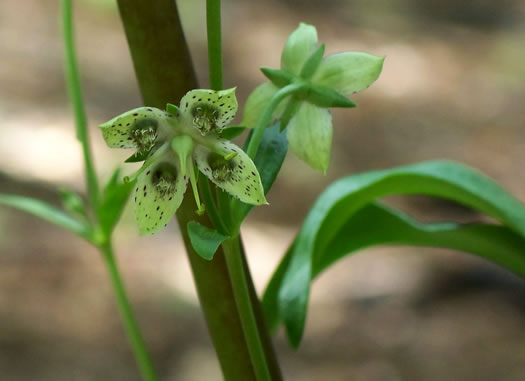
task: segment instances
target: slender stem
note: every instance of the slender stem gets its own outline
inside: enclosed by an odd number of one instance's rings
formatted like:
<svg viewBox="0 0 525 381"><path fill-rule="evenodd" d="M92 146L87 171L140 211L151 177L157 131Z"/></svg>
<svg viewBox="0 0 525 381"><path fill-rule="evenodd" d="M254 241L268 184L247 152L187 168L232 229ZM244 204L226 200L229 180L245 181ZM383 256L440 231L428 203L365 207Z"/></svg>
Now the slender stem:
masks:
<svg viewBox="0 0 525 381"><path fill-rule="evenodd" d="M268 125L270 124L272 115L279 104L284 98L303 88L304 84L296 84L292 83L278 90L269 101L257 123L252 135L248 146L247 153L251 159L254 159L256 154L265 130Z"/></svg>
<svg viewBox="0 0 525 381"><path fill-rule="evenodd" d="M248 287L246 276L244 269L243 259L241 255L238 236L223 242L224 247L226 262L231 279L234 296L241 319L242 327L245 335L256 377L258 381L264 381L271 380L270 372L268 366L264 349L257 324Z"/></svg>
<svg viewBox="0 0 525 381"><path fill-rule="evenodd" d="M117 266L111 243L103 244L100 249L107 268L118 305L119 310L124 327L132 348L142 376L145 381L158 381L151 359L148 353L142 336L131 306L128 300L122 279Z"/></svg>
<svg viewBox="0 0 525 381"><path fill-rule="evenodd" d="M216 90L221 90L223 87L222 60L221 24L221 0L206 0L207 29L208 52L209 70L209 80L211 89Z"/></svg>
<svg viewBox="0 0 525 381"><path fill-rule="evenodd" d="M85 173L89 202L95 214L98 207L99 190L97 178L93 162L92 157L88 134L87 122L76 57L74 40L73 19L72 0L62 0L61 4L62 24L62 31L64 40L66 81L70 100L72 104L74 113L77 139L81 142L85 167Z"/></svg>

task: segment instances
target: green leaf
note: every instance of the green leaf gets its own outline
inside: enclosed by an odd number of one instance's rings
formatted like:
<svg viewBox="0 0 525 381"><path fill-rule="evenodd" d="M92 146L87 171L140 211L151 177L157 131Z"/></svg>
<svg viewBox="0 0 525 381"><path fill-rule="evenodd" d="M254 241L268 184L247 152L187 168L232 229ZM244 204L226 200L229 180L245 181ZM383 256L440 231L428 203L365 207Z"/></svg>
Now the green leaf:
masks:
<svg viewBox="0 0 525 381"><path fill-rule="evenodd" d="M11 207L24 212L31 214L72 232L90 241L92 237L92 229L88 224L80 221L72 217L60 210L42 201L35 199L16 195L0 194L0 204Z"/></svg>
<svg viewBox="0 0 525 381"><path fill-rule="evenodd" d="M382 70L384 58L360 52L346 52L329 56L324 59L315 73L312 78L312 82L322 86L329 87L345 95L349 95L362 90L371 85L379 76Z"/></svg>
<svg viewBox="0 0 525 381"><path fill-rule="evenodd" d="M269 192L277 176L286 156L288 149L288 144L285 133L280 131L279 124L277 123L265 129L259 148L255 157L254 162L259 172L265 195ZM238 225L246 217L253 207L252 205L242 203L239 207L238 216ZM249 144L247 140L246 145Z"/></svg>
<svg viewBox="0 0 525 381"><path fill-rule="evenodd" d="M289 71L294 74L298 75L300 72L304 64L311 55L317 48L317 32L315 27L304 23L300 23L299 27L291 33L287 40L281 56L281 68Z"/></svg>
<svg viewBox="0 0 525 381"><path fill-rule="evenodd" d="M187 225L187 231L193 247L198 254L205 260L212 260L215 253L221 243L231 237L229 237L202 225L195 221L190 221Z"/></svg>
<svg viewBox="0 0 525 381"><path fill-rule="evenodd" d="M63 188L59 190L62 201L64 209L79 216L83 218L87 218L86 207L85 209L84 201L81 196L72 190L67 188Z"/></svg>
<svg viewBox="0 0 525 381"><path fill-rule="evenodd" d="M179 114L179 109L176 105L169 103L167 103L166 108L166 112L174 116L178 116Z"/></svg>
<svg viewBox="0 0 525 381"><path fill-rule="evenodd" d="M474 254L498 264L520 275L525 277L525 238L506 227L489 224L475 224L461 225L453 223L441 223L423 224L411 218L402 212L378 203L373 203L365 206L349 217L341 226L326 248L318 253L317 259L312 268L312 280L328 267L347 255L368 247L380 245L409 245L447 248ZM270 330L275 332L281 320L278 301L279 290L282 286L284 276L289 266L294 246L292 245L280 263L273 275L264 293L262 301L265 318ZM297 346L300 342L294 340L293 344Z"/></svg>
<svg viewBox="0 0 525 381"><path fill-rule="evenodd" d="M517 234L525 237L525 206L492 180L473 169L454 162L444 161L431 161L392 169L369 172L343 178L330 186L318 199L307 217L299 234L293 251L289 269L286 274L280 292L279 299L280 311L285 320L291 341L297 346L302 335L310 284L313 272L313 264L318 262L318 256L325 251L343 225L360 208L378 198L393 194L424 194L449 199L484 213L498 220Z"/></svg>
<svg viewBox="0 0 525 381"><path fill-rule="evenodd" d="M318 68L323 58L324 53L325 49L325 44L321 44L321 46L316 50L315 50L305 63L301 70L300 77L306 79L310 79L315 72Z"/></svg>
<svg viewBox="0 0 525 381"><path fill-rule="evenodd" d="M228 140L231 140L239 136L245 131L247 127L241 126L231 126L222 130L220 134L221 138Z"/></svg>
<svg viewBox="0 0 525 381"><path fill-rule="evenodd" d="M117 168L108 182L105 187L102 200L98 209L98 219L101 228L104 233L109 236L118 222L121 216L129 196L135 185L135 181L131 181L127 183L119 182L120 168Z"/></svg>
<svg viewBox="0 0 525 381"><path fill-rule="evenodd" d="M291 73L285 70L280 69L262 68L260 69L267 78L277 87L281 88L291 83L296 77Z"/></svg>

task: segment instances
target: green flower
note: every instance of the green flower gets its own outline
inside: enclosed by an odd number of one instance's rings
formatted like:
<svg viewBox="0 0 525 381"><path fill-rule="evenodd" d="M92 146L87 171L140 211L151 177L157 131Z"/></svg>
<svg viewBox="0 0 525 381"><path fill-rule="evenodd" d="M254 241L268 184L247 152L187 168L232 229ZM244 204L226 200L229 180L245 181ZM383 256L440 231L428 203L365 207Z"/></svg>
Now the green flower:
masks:
<svg viewBox="0 0 525 381"><path fill-rule="evenodd" d="M352 107L356 105L345 97L369 87L378 77L382 69L384 58L358 52L348 52L331 55L323 58L324 45L318 46L317 33L315 26L302 23L289 37L282 52L280 70L262 69L263 73L272 81L260 85L250 94L245 105L242 125L254 128L266 106L279 89L291 84L304 84L304 89L290 96L276 108L272 116L275 120L281 118L281 128L286 128L290 147L300 158L316 169L326 173L329 165L333 131L331 115L327 107Z"/></svg>
<svg viewBox="0 0 525 381"><path fill-rule="evenodd" d="M219 91L199 89L188 92L182 99L179 107L168 105L167 112L151 107L143 107L132 110L116 117L100 126L104 139L109 147L133 148L137 150L131 161L146 161L133 178L137 180L135 192L135 210L136 218L141 234L150 234L162 229L173 216L182 202L189 180L192 186L199 213L204 212L204 206L200 202L196 184L195 166L217 186L243 202L256 205L267 204L259 174L252 160L236 145L218 136L233 118L237 110L237 102L234 89Z"/></svg>

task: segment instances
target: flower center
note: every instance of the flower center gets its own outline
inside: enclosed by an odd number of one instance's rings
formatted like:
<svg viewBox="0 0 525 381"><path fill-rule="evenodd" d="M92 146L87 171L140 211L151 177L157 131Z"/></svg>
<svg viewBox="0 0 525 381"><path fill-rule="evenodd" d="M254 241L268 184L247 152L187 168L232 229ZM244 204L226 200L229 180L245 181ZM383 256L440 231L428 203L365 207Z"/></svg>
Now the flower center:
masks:
<svg viewBox="0 0 525 381"><path fill-rule="evenodd" d="M171 164L167 163L161 163L154 171L152 178L152 183L159 193L161 197L163 197L169 194L173 194L175 192L177 176L178 172L176 167Z"/></svg>
<svg viewBox="0 0 525 381"><path fill-rule="evenodd" d="M207 104L198 104L192 108L191 112L193 119L193 124L200 132L203 136L209 134L210 132L214 132L218 133L221 129L217 126L216 122L220 116L220 112L219 109Z"/></svg>
<svg viewBox="0 0 525 381"><path fill-rule="evenodd" d="M144 153L148 152L153 148L158 137L157 130L158 125L158 121L154 119L149 118L136 121L131 131L131 135L133 139L137 146L139 152Z"/></svg>
<svg viewBox="0 0 525 381"><path fill-rule="evenodd" d="M233 159L227 160L222 156L216 153L210 153L208 157L208 163L212 171L212 175L215 180L221 182L229 181L233 175L233 170L235 166Z"/></svg>

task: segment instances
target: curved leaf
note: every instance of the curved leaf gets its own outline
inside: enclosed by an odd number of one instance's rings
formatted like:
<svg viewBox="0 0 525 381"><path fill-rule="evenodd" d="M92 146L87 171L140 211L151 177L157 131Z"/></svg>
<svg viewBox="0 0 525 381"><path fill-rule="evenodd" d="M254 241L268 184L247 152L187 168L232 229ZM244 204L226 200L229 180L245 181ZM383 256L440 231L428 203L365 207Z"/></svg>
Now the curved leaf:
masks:
<svg viewBox="0 0 525 381"><path fill-rule="evenodd" d="M506 227L489 224L477 224L461 225L453 223L441 223L423 224L411 218L402 212L378 203L373 203L367 205L358 211L342 226L326 249L319 257L319 262L315 264L312 273L312 279L338 260L361 249L379 245L408 245L447 248L474 254L498 264L520 275L525 277L525 239ZM263 298L263 307L266 320L271 330L275 331L281 320L278 309L278 295L285 273L288 269L293 249L293 244L280 263L266 289Z"/></svg>
<svg viewBox="0 0 525 381"><path fill-rule="evenodd" d="M310 282L321 261L319 257L324 253L337 234L355 212L365 205L378 198L392 194L425 194L452 200L482 212L497 219L517 234L525 238L525 206L491 179L471 168L449 161L431 161L392 169L369 172L344 178L331 185L318 199L304 222L291 255L290 264L279 291L279 310L285 321L290 339L293 345L298 345L303 333Z"/></svg>
<svg viewBox="0 0 525 381"><path fill-rule="evenodd" d="M72 232L88 240L91 240L92 236L91 228L86 224L72 217L60 210L40 200L22 196L2 194L0 197L0 204L3 205L8 206L33 215Z"/></svg>

